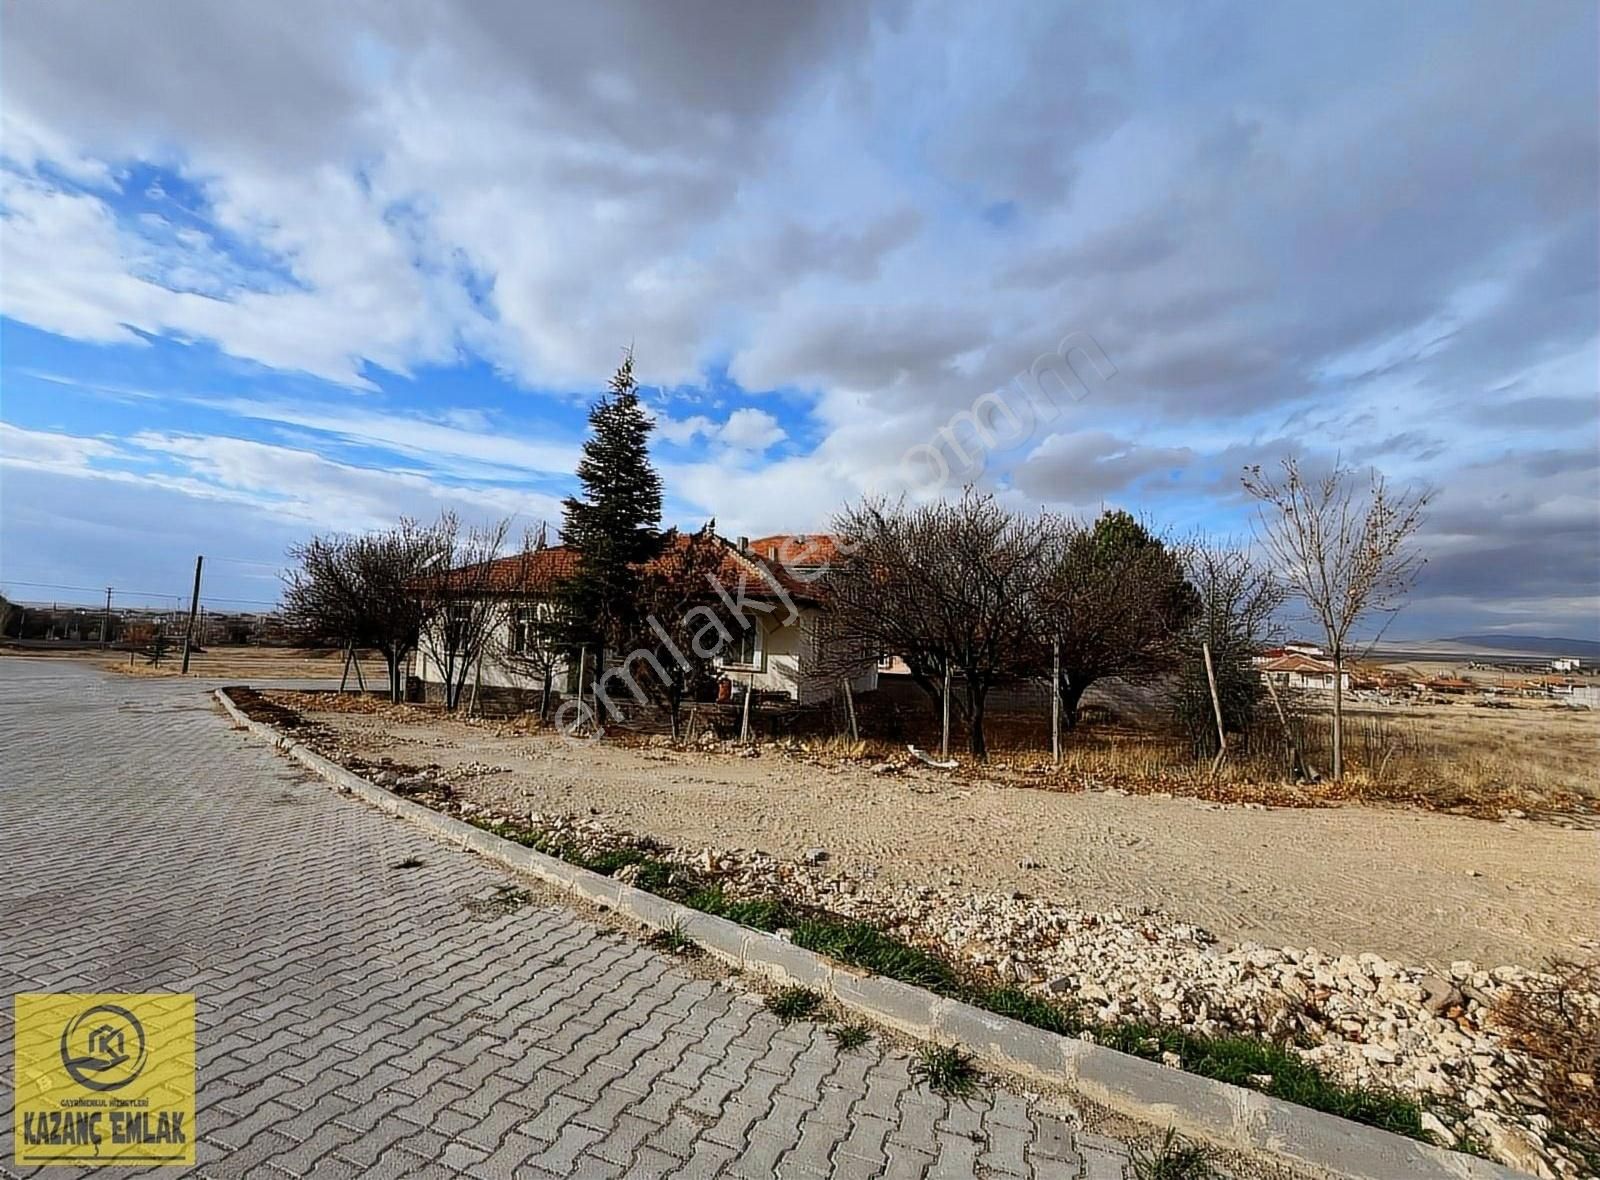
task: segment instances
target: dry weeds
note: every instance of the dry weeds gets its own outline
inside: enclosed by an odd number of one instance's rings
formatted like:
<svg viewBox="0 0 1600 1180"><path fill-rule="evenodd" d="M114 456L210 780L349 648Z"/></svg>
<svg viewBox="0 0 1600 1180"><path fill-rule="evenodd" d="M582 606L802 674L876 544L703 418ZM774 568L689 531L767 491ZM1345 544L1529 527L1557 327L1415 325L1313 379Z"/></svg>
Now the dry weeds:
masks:
<svg viewBox="0 0 1600 1180"><path fill-rule="evenodd" d="M1594 998L1600 994L1600 960L1582 963L1567 959L1552 959L1547 967L1549 979L1527 981L1510 989L1496 1011L1511 1046L1526 1053L1543 1066L1540 1097L1548 1106L1552 1117L1590 1156L1600 1156L1600 1006Z"/></svg>

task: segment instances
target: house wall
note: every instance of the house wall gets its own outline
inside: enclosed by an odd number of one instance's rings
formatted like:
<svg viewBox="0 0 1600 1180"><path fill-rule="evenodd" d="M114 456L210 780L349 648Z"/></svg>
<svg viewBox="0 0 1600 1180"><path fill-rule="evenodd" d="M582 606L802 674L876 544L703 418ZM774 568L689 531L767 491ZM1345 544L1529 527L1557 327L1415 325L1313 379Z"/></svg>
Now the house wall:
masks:
<svg viewBox="0 0 1600 1180"><path fill-rule="evenodd" d="M1332 692L1334 683L1332 673L1275 672L1263 674L1272 679L1277 686L1293 691ZM1350 673L1340 673L1342 691L1348 693L1350 689Z"/></svg>
<svg viewBox="0 0 1600 1180"><path fill-rule="evenodd" d="M485 688L542 689L542 678L525 674L505 657L512 639L512 624L509 615L497 622L486 650L480 669L475 670L477 682ZM443 671L428 654L428 645L424 642L413 656L411 673L426 684L440 684L443 680ZM558 659L554 674L553 687L558 690L563 686L564 666ZM475 674L469 670L466 683L469 689L474 682Z"/></svg>
<svg viewBox="0 0 1600 1180"><path fill-rule="evenodd" d="M814 608L801 608L799 618L784 626L780 617L750 615L763 629L762 642L764 657L760 668L753 673L753 686L759 692L782 693L805 705L825 700L838 691L838 678L817 675L816 633L820 612ZM481 690L493 689L538 690L543 686L540 677L527 674L499 654L507 650L513 633L509 616L498 623L476 678ZM411 673L429 687L442 684L443 671L428 655L423 645L413 657ZM850 679L853 692L866 692L877 688L877 666L868 664ZM722 673L739 685L751 683L752 670L729 665ZM557 660L552 683L556 692L564 690L569 670L563 661ZM469 692L475 676L470 672L466 681ZM626 696L626 689L619 686L618 692Z"/></svg>
<svg viewBox="0 0 1600 1180"><path fill-rule="evenodd" d="M724 673L738 684L751 683L757 692L781 692L801 704L820 703L839 691L839 678L831 675L823 676L816 671L819 663L817 641L821 612L814 608L801 608L798 618L784 625L781 618L762 619L764 656L762 668L753 673L747 668L728 667ZM867 692L878 688L876 664L865 664L849 678L852 692Z"/></svg>

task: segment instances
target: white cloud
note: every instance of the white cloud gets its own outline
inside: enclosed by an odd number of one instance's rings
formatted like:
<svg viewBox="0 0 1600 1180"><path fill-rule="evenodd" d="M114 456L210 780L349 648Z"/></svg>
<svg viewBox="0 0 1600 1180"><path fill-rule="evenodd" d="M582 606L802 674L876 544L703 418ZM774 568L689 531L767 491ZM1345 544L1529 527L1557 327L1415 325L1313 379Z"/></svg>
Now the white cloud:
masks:
<svg viewBox="0 0 1600 1180"><path fill-rule="evenodd" d="M763 410L751 408L742 408L732 412L715 436L726 445L737 450L761 453L787 437L787 433L778 423L775 417Z"/></svg>
<svg viewBox="0 0 1600 1180"><path fill-rule="evenodd" d="M68 473L82 473L92 469L95 460L113 458L120 453L117 447L105 440L44 431L28 430L0 421L0 465Z"/></svg>

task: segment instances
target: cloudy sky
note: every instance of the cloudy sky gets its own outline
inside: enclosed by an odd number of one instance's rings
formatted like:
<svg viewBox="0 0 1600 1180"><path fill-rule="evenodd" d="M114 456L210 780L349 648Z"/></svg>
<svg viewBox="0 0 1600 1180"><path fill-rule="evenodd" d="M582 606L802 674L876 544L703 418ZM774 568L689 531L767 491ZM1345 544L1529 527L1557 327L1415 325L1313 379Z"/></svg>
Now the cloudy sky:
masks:
<svg viewBox="0 0 1600 1180"><path fill-rule="evenodd" d="M1394 634L1422 637L1495 629L1592 637L1600 632L1600 442L1597 438L1597 9L1592 3L1135 5L814 4L232 3L6 3L0 28L0 349L0 574L10 595L46 599L112 583L133 597L183 594L195 552L206 553L214 604L273 601L284 546L316 529L359 529L439 509L557 522L591 399L631 342L652 411L672 522L716 520L724 535L819 528L843 499L932 483L907 457L974 402L1075 340L1084 383L1056 412L953 470L1022 506L1129 507L1172 529L1244 533L1239 469L1293 452L1321 464L1335 456L1437 489L1424 579Z"/></svg>

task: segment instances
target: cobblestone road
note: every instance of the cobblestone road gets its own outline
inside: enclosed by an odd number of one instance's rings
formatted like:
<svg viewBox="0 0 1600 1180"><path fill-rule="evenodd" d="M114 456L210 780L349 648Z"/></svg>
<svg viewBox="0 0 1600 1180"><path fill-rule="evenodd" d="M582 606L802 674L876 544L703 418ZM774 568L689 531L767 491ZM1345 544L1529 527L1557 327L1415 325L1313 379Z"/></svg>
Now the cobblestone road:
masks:
<svg viewBox="0 0 1600 1180"><path fill-rule="evenodd" d="M61 661L0 659L0 977L7 991L192 991L198 996L199 1174L213 1176L751 1177L1121 1177L1121 1149L998 1088L952 1104L913 1084L906 1056L878 1045L841 1053L819 1025L779 1023L754 999L687 972L635 940L543 902L487 914L483 900L514 877L337 794L231 728L196 682L126 679ZM10 1159L12 1013L8 995L3 1017L5 1144L0 1173L18 1174Z"/></svg>

